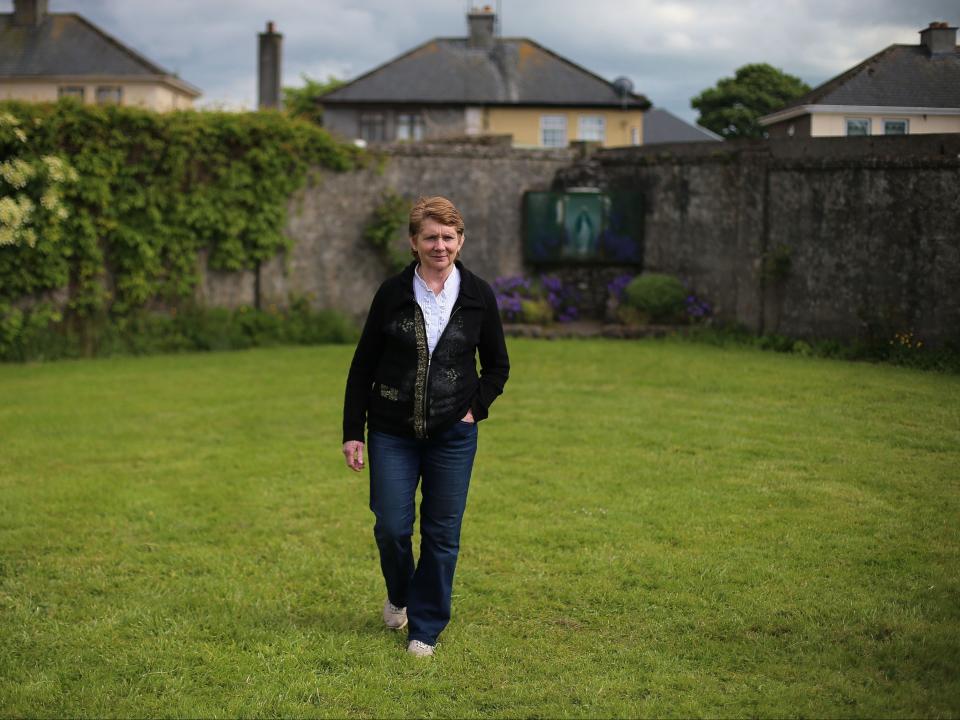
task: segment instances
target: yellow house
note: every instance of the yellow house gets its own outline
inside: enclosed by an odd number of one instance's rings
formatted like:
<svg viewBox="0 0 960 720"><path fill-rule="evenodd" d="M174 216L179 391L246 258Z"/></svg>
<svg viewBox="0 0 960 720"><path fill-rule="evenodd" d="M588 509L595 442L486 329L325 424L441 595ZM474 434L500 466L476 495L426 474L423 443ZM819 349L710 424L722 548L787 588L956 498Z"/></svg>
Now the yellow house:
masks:
<svg viewBox="0 0 960 720"><path fill-rule="evenodd" d="M48 0L14 0L14 13L0 14L0 100L11 99L46 102L70 96L85 103L136 105L160 111L189 108L201 93L197 88L153 63L76 13L47 13Z"/></svg>
<svg viewBox="0 0 960 720"><path fill-rule="evenodd" d="M891 45L848 71L824 83L785 107L760 119L771 137L893 135L960 132L960 49L956 45L957 28L936 21L920 32L920 45Z"/></svg>
<svg viewBox="0 0 960 720"><path fill-rule="evenodd" d="M634 93L630 81L622 77L612 83L529 39L499 37L495 31L496 15L489 6L468 13L468 38L435 38L323 96L324 126L343 137L371 142L413 141L476 135L512 135L514 146L545 148L566 147L572 140L594 141L606 146L641 145L644 141L644 113L651 105L645 96Z"/></svg>

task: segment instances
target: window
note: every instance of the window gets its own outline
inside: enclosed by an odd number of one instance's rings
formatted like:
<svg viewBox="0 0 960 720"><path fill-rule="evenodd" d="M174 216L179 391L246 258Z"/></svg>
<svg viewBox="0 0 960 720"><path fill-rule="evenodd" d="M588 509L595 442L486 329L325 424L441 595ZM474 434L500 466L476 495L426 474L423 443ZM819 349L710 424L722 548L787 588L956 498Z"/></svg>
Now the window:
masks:
<svg viewBox="0 0 960 720"><path fill-rule="evenodd" d="M421 115L417 114L400 114L397 116L396 139L403 141L418 141L423 139L423 119Z"/></svg>
<svg viewBox="0 0 960 720"><path fill-rule="evenodd" d="M884 135L905 135L909 133L909 121L905 119L886 119L883 121L884 125Z"/></svg>
<svg viewBox="0 0 960 720"><path fill-rule="evenodd" d="M578 121L578 139L584 141L590 141L603 142L605 139L605 118L602 116L594 116L580 115Z"/></svg>
<svg viewBox="0 0 960 720"><path fill-rule="evenodd" d="M630 141L631 145L640 145L640 128L635 126L630 128Z"/></svg>
<svg viewBox="0 0 960 720"><path fill-rule="evenodd" d="M848 118L846 121L846 136L866 136L871 134L871 123L870 119L864 118Z"/></svg>
<svg viewBox="0 0 960 720"><path fill-rule="evenodd" d="M359 134L360 138L368 142L382 142L386 139L385 134L384 118L382 114L378 113L361 113L359 121Z"/></svg>
<svg viewBox="0 0 960 720"><path fill-rule="evenodd" d="M483 132L484 126L483 108L479 107L467 107L465 110L465 129L467 135L478 135Z"/></svg>
<svg viewBox="0 0 960 720"><path fill-rule="evenodd" d="M118 86L98 86L96 90L96 100L97 104L120 104L122 100L122 88Z"/></svg>
<svg viewBox="0 0 960 720"><path fill-rule="evenodd" d="M83 86L62 86L58 88L58 98L65 98L67 97L74 98L82 102L84 101L85 89Z"/></svg>
<svg viewBox="0 0 960 720"><path fill-rule="evenodd" d="M566 147L567 143L567 138L566 117L561 115L543 115L540 122L541 136L541 146L546 147Z"/></svg>

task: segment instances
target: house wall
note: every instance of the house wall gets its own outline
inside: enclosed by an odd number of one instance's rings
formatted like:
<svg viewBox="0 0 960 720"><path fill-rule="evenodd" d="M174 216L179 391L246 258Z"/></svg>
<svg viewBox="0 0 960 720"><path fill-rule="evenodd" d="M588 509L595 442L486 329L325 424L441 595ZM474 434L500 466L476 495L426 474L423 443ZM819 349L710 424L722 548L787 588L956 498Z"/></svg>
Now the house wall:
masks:
<svg viewBox="0 0 960 720"><path fill-rule="evenodd" d="M372 105L359 107L353 106L330 105L324 107L323 126L342 139L353 140L360 137L360 118L363 113L378 113L383 115L387 142L392 141L396 136L397 116L402 113L419 112L423 118L424 140L439 139L466 135L466 122L464 109L451 107L403 108L376 106Z"/></svg>
<svg viewBox="0 0 960 720"><path fill-rule="evenodd" d="M146 107L160 111L167 111L192 108L193 102L189 96L174 91L167 87L161 85L132 84L124 86L124 104L129 105Z"/></svg>
<svg viewBox="0 0 960 720"><path fill-rule="evenodd" d="M568 141L578 140L578 123L581 116L603 116L605 120L606 132L604 147L631 146L631 127L638 128L640 145L643 141L643 111L629 111L575 108L512 108L490 107L485 109L485 131L492 134L509 134L513 136L515 145L519 147L541 147L540 123L542 115L563 115L566 119Z"/></svg>
<svg viewBox="0 0 960 720"><path fill-rule="evenodd" d="M112 82L107 80L92 82L71 80L60 82L26 82L0 81L0 99L7 100L13 99L34 102L57 102L59 87L67 85L85 87L84 100L85 104L95 104L97 87L107 85L123 87L123 105L144 107L159 111L189 108L194 105L191 97L158 83L132 83Z"/></svg>
<svg viewBox="0 0 960 720"><path fill-rule="evenodd" d="M639 111L616 111L560 108L556 109L486 107L481 110L483 133L494 135L512 135L516 147L541 147L540 120L542 115L563 115L567 121L568 142L578 140L579 117L584 115L604 117L606 130L605 147L631 146L631 128L637 128L639 141L643 143L643 113ZM404 108L368 106L336 106L324 107L324 127L343 138L351 140L359 137L360 115L364 112L383 114L388 141L396 136L396 118L399 113L416 111L416 108ZM468 128L466 111L463 107L431 108L419 109L424 119L424 140L441 139L468 135L474 128Z"/></svg>
<svg viewBox="0 0 960 720"><path fill-rule="evenodd" d="M770 138L805 137L811 137L811 116L807 114L767 126L766 130ZM792 134L790 130L791 126L793 129Z"/></svg>
<svg viewBox="0 0 960 720"><path fill-rule="evenodd" d="M909 134L949 133L960 132L960 114L949 116L881 114L864 114L856 113L842 114L812 113L811 118L811 133L813 137L846 136L846 118L867 118L871 120L871 134L876 135L883 135L883 120L888 119L909 119Z"/></svg>
<svg viewBox="0 0 960 720"><path fill-rule="evenodd" d="M57 100L58 88L57 84L0 81L0 100L22 100L32 102L53 102Z"/></svg>

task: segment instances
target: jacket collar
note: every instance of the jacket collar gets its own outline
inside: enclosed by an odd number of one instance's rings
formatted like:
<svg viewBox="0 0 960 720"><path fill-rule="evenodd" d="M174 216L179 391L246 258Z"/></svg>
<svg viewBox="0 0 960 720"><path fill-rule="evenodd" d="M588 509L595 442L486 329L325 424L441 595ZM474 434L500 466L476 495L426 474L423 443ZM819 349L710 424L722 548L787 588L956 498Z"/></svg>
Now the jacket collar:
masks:
<svg viewBox="0 0 960 720"><path fill-rule="evenodd" d="M476 276L464 266L460 260L456 260L455 264L461 275L460 291L453 308L464 307L484 307L480 290ZM414 273L418 262L414 259L399 275L401 286L400 290L404 301L415 300L413 289Z"/></svg>

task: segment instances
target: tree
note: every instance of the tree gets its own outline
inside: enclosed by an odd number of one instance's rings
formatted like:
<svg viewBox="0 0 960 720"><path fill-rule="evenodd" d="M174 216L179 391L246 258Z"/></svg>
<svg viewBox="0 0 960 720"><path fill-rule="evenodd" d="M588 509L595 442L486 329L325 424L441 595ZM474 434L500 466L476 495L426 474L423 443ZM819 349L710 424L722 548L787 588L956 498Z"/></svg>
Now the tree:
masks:
<svg viewBox="0 0 960 720"><path fill-rule="evenodd" d="M809 91L810 87L800 79L765 63L745 65L737 70L734 78L721 78L715 87L706 89L691 100L691 106L700 111L699 124L729 139L745 137L765 137L765 129L758 122L759 118L776 110Z"/></svg>
<svg viewBox="0 0 960 720"><path fill-rule="evenodd" d="M293 117L298 117L312 121L318 124L322 124L322 107L317 100L320 96L345 84L343 80L330 76L323 82L312 79L305 74L301 74L304 83L304 87L287 87L283 88L285 110Z"/></svg>

